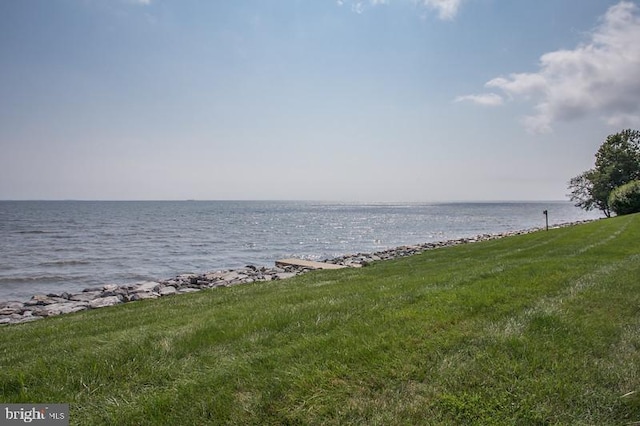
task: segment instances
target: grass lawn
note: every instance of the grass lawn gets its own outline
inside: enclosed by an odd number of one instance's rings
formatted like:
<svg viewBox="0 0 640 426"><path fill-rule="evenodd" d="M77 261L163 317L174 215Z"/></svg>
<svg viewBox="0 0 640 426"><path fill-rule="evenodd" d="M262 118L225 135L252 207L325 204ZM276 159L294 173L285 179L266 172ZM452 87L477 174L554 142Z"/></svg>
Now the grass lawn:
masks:
<svg viewBox="0 0 640 426"><path fill-rule="evenodd" d="M315 272L288 280L240 286L144 301L0 328L0 401L6 403L70 403L71 424L168 424L175 425L208 424L374 424L387 425L430 424L527 425L565 424L620 425L640 421L640 215L630 215L572 227L435 250L402 260L379 262L365 268Z"/></svg>

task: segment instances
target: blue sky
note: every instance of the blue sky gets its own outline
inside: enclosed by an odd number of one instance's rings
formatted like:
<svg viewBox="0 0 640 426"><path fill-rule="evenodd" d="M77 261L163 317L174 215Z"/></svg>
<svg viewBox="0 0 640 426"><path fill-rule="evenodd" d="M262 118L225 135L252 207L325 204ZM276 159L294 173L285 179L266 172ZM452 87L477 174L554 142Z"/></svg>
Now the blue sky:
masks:
<svg viewBox="0 0 640 426"><path fill-rule="evenodd" d="M607 135L625 128L640 129L640 5L633 1L577 0L541 0L534 2L498 0L264 0L256 1L150 0L8 0L0 2L0 199L294 199L362 201L566 200L567 180L592 166L594 153Z"/></svg>

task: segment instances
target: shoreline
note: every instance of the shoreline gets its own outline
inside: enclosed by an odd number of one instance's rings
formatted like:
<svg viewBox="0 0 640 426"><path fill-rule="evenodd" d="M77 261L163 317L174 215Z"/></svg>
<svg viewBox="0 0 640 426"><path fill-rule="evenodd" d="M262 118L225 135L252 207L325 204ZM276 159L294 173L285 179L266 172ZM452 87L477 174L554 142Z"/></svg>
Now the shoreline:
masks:
<svg viewBox="0 0 640 426"><path fill-rule="evenodd" d="M155 299L160 297L197 292L208 289L260 282L268 282L290 278L314 270L306 267L287 266L283 267L258 267L249 265L243 268L223 270L198 274L194 273L182 274L170 279L158 281L145 281L124 285L110 284L85 289L79 293L54 293L33 295L27 302L13 301L0 302L0 325L17 324L39 320L47 317L94 309L147 299ZM537 232L546 228L536 227L524 230L510 231L494 234L485 234L442 241L400 246L371 253L346 254L332 259L326 259L321 262L349 267L363 267L375 262L400 258L420 254L426 251L463 244L492 240ZM552 225L549 229L568 227L591 222L600 219L592 219Z"/></svg>

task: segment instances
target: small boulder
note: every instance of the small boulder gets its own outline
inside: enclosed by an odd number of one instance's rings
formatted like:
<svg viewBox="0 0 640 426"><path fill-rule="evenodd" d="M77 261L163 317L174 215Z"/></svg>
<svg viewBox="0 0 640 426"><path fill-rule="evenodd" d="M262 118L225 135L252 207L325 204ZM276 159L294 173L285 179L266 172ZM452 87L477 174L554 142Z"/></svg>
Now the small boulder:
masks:
<svg viewBox="0 0 640 426"><path fill-rule="evenodd" d="M46 295L39 294L33 296L29 301L25 302L25 306L46 305L63 302L67 300L59 297L53 297Z"/></svg>
<svg viewBox="0 0 640 426"><path fill-rule="evenodd" d="M140 282L135 284L130 290L130 293L136 293L151 292L156 291L156 288L160 285L158 282L150 281L143 281L145 282Z"/></svg>
<svg viewBox="0 0 640 426"><path fill-rule="evenodd" d="M143 300L148 299L155 299L159 297L159 293L149 292L138 292L128 296L128 300L131 301Z"/></svg>
<svg viewBox="0 0 640 426"><path fill-rule="evenodd" d="M51 316L76 312L88 309L88 304L85 302L67 302L65 303L57 303L35 308L32 313L33 315L42 316Z"/></svg>
<svg viewBox="0 0 640 426"><path fill-rule="evenodd" d="M109 284L104 286L103 285L103 290L101 296L102 297L117 296L115 295L121 294L123 293L123 289L121 289L118 285L114 284ZM124 292L126 293L126 289Z"/></svg>
<svg viewBox="0 0 640 426"><path fill-rule="evenodd" d="M169 286L164 287L160 288L159 293L162 296L172 295L177 293L177 291L175 287Z"/></svg>
<svg viewBox="0 0 640 426"><path fill-rule="evenodd" d="M22 313L24 310L24 304L21 302L6 302L0 305L0 315L10 315L18 313Z"/></svg>
<svg viewBox="0 0 640 426"><path fill-rule="evenodd" d="M122 303L121 296L109 296L105 297L101 297L93 300L89 302L89 307L93 309L104 307L111 306Z"/></svg>

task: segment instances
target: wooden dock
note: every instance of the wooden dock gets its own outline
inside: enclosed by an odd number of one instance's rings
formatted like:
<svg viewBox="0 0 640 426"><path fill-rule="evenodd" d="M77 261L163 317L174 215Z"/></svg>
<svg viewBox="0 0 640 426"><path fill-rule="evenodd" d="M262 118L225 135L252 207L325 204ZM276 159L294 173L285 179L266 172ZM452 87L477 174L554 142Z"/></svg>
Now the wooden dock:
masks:
<svg viewBox="0 0 640 426"><path fill-rule="evenodd" d="M346 268L346 266L322 262L310 261L301 259L290 258L278 260L274 263L279 267L290 266L302 267L312 269L339 269Z"/></svg>

